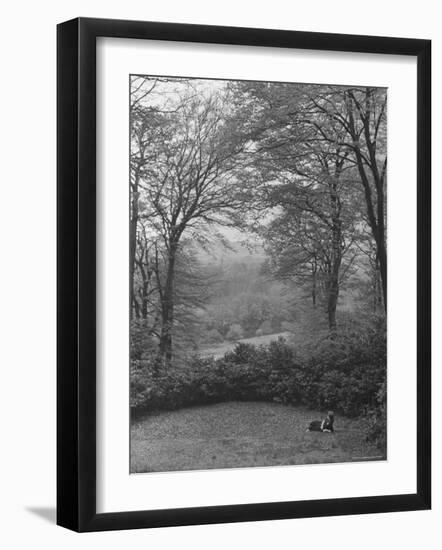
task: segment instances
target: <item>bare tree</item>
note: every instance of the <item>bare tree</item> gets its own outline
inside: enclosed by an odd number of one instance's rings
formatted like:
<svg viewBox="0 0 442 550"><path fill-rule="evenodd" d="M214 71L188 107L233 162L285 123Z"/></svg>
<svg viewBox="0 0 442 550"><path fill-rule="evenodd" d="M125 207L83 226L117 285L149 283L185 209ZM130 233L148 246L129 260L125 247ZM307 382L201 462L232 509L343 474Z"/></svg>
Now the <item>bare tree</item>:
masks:
<svg viewBox="0 0 442 550"><path fill-rule="evenodd" d="M355 203L348 172L352 165L348 160L349 150L341 144L345 133L342 128L333 126L312 103L311 96L315 97L316 90L315 86L297 86L284 84L250 83L239 86L240 93L253 97L258 107L246 103L249 130L255 145L251 152L263 184L263 194L268 199L263 201L263 208L273 208L275 217L272 223L271 233L274 240L276 231L282 231L280 243L285 242L286 250L279 250L277 256L285 266L296 264L296 273L311 276L312 288L312 302L316 304L319 279L325 288L327 299L327 313L330 332L336 331L336 312L340 286L343 257L350 249L348 242L355 238L358 210L354 208ZM287 256L287 248L294 254L291 262ZM334 136L333 140L322 137L325 132ZM287 242L286 235L291 235L293 242Z"/></svg>
<svg viewBox="0 0 442 550"><path fill-rule="evenodd" d="M143 204L138 216L148 220L153 239L161 242L161 249L164 256L164 272L158 290L161 307L161 329L159 337L159 355L166 364L171 361L175 302L175 282L177 259L180 253L184 234L197 237L198 233L210 226L231 224L233 218L243 204L235 173L242 144L237 132L233 131L233 122L229 116L228 107L221 94L195 94L191 83L184 81L178 86L174 101L175 109L165 114L163 110L158 133L148 132L148 138L142 141L143 148L137 147L140 154L137 159L142 168L139 172L138 188L132 187L132 201L138 191L138 205ZM149 125L149 119L140 118L139 128Z"/></svg>
<svg viewBox="0 0 442 550"><path fill-rule="evenodd" d="M366 219L376 244L376 252L382 285L384 308L387 309L387 258L386 235L386 199L387 157L386 135L387 113L387 94L384 88L343 88L312 86L308 93L311 104L307 113L308 121L318 130L319 138L331 143L338 143L348 154L348 161L353 163L359 175L358 181L362 187L366 210Z"/></svg>

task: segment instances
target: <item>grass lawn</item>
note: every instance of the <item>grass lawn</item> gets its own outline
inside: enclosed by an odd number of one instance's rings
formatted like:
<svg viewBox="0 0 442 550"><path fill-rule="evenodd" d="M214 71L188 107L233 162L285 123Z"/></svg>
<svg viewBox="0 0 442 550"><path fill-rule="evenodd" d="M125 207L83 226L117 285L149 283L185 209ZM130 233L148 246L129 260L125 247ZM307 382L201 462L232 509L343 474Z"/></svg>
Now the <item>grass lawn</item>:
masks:
<svg viewBox="0 0 442 550"><path fill-rule="evenodd" d="M377 448L365 441L365 432L359 420L335 416L335 433L304 432L310 421L321 418L323 414L302 408L262 402L229 402L207 406L187 408L174 411L156 413L134 420L131 429L131 472L173 471L218 468L230 468L357 461L371 459L382 459Z"/></svg>

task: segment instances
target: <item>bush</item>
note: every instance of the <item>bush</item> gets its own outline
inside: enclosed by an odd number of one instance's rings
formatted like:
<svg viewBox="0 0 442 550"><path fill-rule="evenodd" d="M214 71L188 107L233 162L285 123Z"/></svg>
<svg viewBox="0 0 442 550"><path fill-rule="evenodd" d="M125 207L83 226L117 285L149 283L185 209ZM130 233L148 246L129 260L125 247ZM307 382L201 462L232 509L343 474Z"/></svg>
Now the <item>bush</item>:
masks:
<svg viewBox="0 0 442 550"><path fill-rule="evenodd" d="M376 443L376 444L386 455L386 449L387 443L386 439L387 429L387 399L386 382L385 380L376 394L376 407L369 409L368 413L369 427L367 439Z"/></svg>
<svg viewBox="0 0 442 550"><path fill-rule="evenodd" d="M264 335L267 334L272 334L273 330L273 328L271 322L268 320L266 320L262 322L258 328Z"/></svg>
<svg viewBox="0 0 442 550"><path fill-rule="evenodd" d="M218 330L214 329L209 329L211 330L208 330L204 339L207 343L212 344L222 343L224 340L223 336L222 336Z"/></svg>
<svg viewBox="0 0 442 550"><path fill-rule="evenodd" d="M232 324L230 328L226 335L226 339L232 341L238 340L244 337L244 332L240 324Z"/></svg>
<svg viewBox="0 0 442 550"><path fill-rule="evenodd" d="M141 360L145 354L147 357L153 353L157 344L150 334L148 323L145 319L135 319L131 321L130 328L130 356L132 360Z"/></svg>
<svg viewBox="0 0 442 550"><path fill-rule="evenodd" d="M349 417L367 414L369 421L369 437L381 447L385 444L386 408L386 343L384 326L375 324L358 329L353 327L334 339L326 338L318 342L307 344L296 350L281 339L266 346L256 347L250 344L239 343L221 359L205 358L194 356L181 358L180 364L159 371L152 360L133 360L131 367L131 407L134 412L168 409L233 400L252 400L275 401L294 405L298 404L321 410L332 409Z"/></svg>

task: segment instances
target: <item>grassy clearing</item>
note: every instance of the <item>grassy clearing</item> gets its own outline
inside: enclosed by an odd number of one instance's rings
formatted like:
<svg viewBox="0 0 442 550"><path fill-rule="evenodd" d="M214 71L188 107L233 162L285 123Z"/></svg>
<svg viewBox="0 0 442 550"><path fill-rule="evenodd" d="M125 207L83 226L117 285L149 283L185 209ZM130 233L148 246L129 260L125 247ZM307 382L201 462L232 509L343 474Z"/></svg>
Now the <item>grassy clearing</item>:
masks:
<svg viewBox="0 0 442 550"><path fill-rule="evenodd" d="M135 420L131 428L131 472L173 471L218 468L226 468L343 462L379 457L379 450L373 445L365 441L366 433L360 421L337 416L335 420L335 433L310 433L304 431L311 420L321 418L324 414L302 408L262 402L230 402L207 406L188 408L149 415Z"/></svg>

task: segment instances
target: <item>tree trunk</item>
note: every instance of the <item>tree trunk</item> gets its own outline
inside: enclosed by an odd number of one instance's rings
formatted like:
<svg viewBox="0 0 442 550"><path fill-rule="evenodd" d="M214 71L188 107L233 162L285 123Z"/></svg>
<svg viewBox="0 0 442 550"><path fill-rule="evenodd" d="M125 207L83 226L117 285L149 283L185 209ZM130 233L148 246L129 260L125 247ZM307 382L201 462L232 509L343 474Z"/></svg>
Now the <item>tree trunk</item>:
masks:
<svg viewBox="0 0 442 550"><path fill-rule="evenodd" d="M174 286L175 270L176 256L178 243L171 243L169 251L166 278L163 291L161 309L162 323L159 347L159 354L163 364L167 366L169 365L172 359L172 332L174 317Z"/></svg>
<svg viewBox="0 0 442 550"><path fill-rule="evenodd" d="M138 184L137 179L132 189L131 211L129 243L130 267L130 319L133 319L134 297L134 284L135 266L136 244L138 217Z"/></svg>
<svg viewBox="0 0 442 550"><path fill-rule="evenodd" d="M335 333L337 328L336 317L336 311L339 293L338 275L339 267L337 270L333 269L329 286L328 302L327 306L328 318L329 329L330 333Z"/></svg>
<svg viewBox="0 0 442 550"><path fill-rule="evenodd" d="M328 289L328 301L327 306L329 330L332 334L336 332L337 325L336 320L336 312L339 293L339 275L342 258L341 241L341 224L339 220L334 220L333 225L333 242L332 261Z"/></svg>
<svg viewBox="0 0 442 550"><path fill-rule="evenodd" d="M141 287L139 292L140 296L141 306L139 306L139 312L142 319L147 319L148 315L148 303L149 289L150 279L148 261L148 254L147 250L144 250L140 258L136 260L136 264L141 277ZM138 246L141 246L139 242Z"/></svg>
<svg viewBox="0 0 442 550"><path fill-rule="evenodd" d="M316 308L316 304L317 298L316 293L317 295L316 286L316 274L314 273L312 277L312 302L313 308Z"/></svg>
<svg viewBox="0 0 442 550"><path fill-rule="evenodd" d="M385 312L387 311L387 255L385 237L385 231L384 227L383 212L382 214L382 221L378 221L378 233L377 250L382 288L383 300ZM383 195L382 198L377 199L383 201Z"/></svg>
<svg viewBox="0 0 442 550"><path fill-rule="evenodd" d="M328 290L328 305L327 303L329 330L332 335L336 333L336 311L339 293L339 275L342 259L342 246L341 248L342 234L341 205L338 194L338 182L341 168L343 164L339 161L336 166L336 169L333 180L330 185L330 200L332 215L332 253L330 275Z"/></svg>
<svg viewBox="0 0 442 550"><path fill-rule="evenodd" d="M148 316L148 282L149 281L145 280L143 281L142 292L141 317L146 320Z"/></svg>
<svg viewBox="0 0 442 550"><path fill-rule="evenodd" d="M132 312L132 307L133 307L135 314L135 318L138 319L140 318L140 310L139 305L137 300L134 295L131 310L131 318L133 317Z"/></svg>
<svg viewBox="0 0 442 550"><path fill-rule="evenodd" d="M364 191L368 221L376 244L379 264L382 287L384 307L385 311L387 310L387 254L385 232L385 193L384 189L385 177L385 170L379 170L378 161L376 157L376 153L375 146L371 140L370 127L370 104L367 102L367 112L361 118L369 156L369 162L364 161L359 142L359 136L355 129L353 107L349 104L349 129L354 145L354 151L357 165ZM376 209L375 207L372 194L372 186L366 172L366 164L368 166L373 178L376 204ZM370 92L367 88L367 97ZM386 168L386 159L383 167Z"/></svg>

